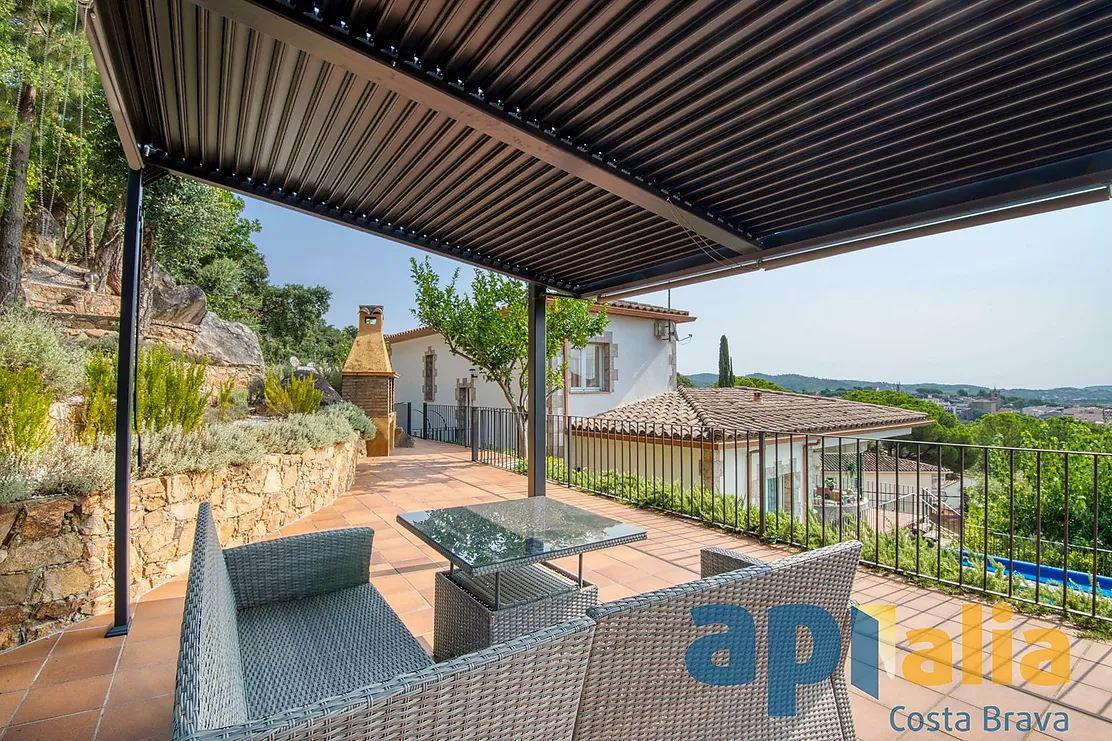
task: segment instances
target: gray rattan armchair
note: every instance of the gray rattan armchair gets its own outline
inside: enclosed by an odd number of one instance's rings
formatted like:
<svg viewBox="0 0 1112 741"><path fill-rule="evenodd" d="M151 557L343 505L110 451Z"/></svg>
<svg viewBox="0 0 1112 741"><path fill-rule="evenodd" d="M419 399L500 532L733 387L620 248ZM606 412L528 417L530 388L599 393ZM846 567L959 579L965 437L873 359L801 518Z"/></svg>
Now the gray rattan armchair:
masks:
<svg viewBox="0 0 1112 741"><path fill-rule="evenodd" d="M572 735L594 624L585 616L436 666L367 579L373 530L362 528L295 536L222 551L208 503L200 508L185 602L173 721L174 741L228 740L307 741L369 741L381 739L515 739L568 741Z"/></svg>

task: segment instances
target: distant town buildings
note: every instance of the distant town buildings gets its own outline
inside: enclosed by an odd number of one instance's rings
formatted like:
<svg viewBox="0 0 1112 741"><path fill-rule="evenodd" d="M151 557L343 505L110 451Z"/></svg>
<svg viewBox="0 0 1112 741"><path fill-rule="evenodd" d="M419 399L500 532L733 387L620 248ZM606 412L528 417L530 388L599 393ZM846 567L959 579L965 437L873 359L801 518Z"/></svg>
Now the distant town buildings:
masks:
<svg viewBox="0 0 1112 741"><path fill-rule="evenodd" d="M1018 408L1005 408L1001 392L997 389L993 389L988 396L960 396L956 394L941 394L937 392L917 395L941 407L945 411L951 413L963 421L971 421L987 414L1010 411L1039 419L1048 419L1058 417L1067 417L1075 420L1097 424L1112 424L1112 407L1071 405L1033 404Z"/></svg>
<svg viewBox="0 0 1112 741"><path fill-rule="evenodd" d="M994 388L987 398L971 398L968 403L969 411L974 418L988 414L998 413L1003 407L1001 395L999 390Z"/></svg>

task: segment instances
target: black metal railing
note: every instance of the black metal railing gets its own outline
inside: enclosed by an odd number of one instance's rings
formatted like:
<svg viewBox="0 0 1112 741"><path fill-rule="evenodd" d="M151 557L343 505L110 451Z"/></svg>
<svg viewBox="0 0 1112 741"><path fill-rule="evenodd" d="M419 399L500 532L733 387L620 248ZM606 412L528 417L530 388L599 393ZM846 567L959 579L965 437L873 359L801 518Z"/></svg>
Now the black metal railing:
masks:
<svg viewBox="0 0 1112 741"><path fill-rule="evenodd" d="M958 587L1040 605L1074 615L1112 622L1112 454L794 433L549 415L546 419L548 479L639 506L653 507L772 541L812 548L851 538L864 542L862 560L875 566ZM428 406L422 437L471 446L473 460L525 472L525 419L508 409Z"/></svg>
<svg viewBox="0 0 1112 741"><path fill-rule="evenodd" d="M400 402L393 405L398 425L408 434L414 437L466 446L470 444L470 407L445 404Z"/></svg>

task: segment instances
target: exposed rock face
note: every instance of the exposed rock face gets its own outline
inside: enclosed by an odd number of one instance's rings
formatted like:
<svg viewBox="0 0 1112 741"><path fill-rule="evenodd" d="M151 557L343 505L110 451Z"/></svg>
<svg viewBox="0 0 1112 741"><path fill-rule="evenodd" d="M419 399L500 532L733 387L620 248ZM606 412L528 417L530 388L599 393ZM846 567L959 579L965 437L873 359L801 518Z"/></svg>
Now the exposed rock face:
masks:
<svg viewBox="0 0 1112 741"><path fill-rule="evenodd" d="M153 320L185 324L200 324L207 313L207 298L205 293L198 285L175 285L169 288L155 290L152 299Z"/></svg>
<svg viewBox="0 0 1112 741"><path fill-rule="evenodd" d="M250 328L243 324L225 320L208 311L200 322L198 332L191 350L194 354L208 356L211 362L217 365L234 366L248 366L257 368L261 371L264 366L264 360L258 338Z"/></svg>
<svg viewBox="0 0 1112 741"><path fill-rule="evenodd" d="M153 273L152 298L152 320L184 324L199 324L207 312L207 298L203 290L195 285L179 285L172 276L156 264Z"/></svg>

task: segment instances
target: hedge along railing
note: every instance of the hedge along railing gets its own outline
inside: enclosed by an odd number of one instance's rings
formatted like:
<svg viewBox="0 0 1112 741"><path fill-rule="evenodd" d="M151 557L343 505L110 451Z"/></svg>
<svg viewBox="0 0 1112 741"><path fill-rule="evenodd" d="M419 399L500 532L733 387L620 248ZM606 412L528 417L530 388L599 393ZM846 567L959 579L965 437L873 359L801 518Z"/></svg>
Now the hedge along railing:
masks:
<svg viewBox="0 0 1112 741"><path fill-rule="evenodd" d="M549 415L546 420L548 479L639 506L649 506L769 540L811 549L850 538L863 541L865 563L927 580L1041 606L1075 616L1112 622L1112 469L1112 454L732 429ZM471 446L474 460L524 473L523 420L508 409L438 406L430 411L427 438ZM470 423L457 424L462 410Z"/></svg>

